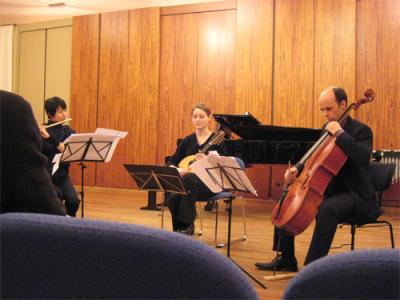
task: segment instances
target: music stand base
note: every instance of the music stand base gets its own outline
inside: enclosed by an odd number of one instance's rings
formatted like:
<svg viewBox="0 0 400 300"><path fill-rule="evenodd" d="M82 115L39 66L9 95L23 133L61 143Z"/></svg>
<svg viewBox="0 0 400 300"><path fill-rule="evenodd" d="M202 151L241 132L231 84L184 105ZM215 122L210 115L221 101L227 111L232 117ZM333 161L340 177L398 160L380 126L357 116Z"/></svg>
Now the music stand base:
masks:
<svg viewBox="0 0 400 300"><path fill-rule="evenodd" d="M148 201L147 206L139 208L141 209L139 210L148 210L157 211L161 211L161 208L158 207L156 203L156 192L154 191L149 191L148 194Z"/></svg>
<svg viewBox="0 0 400 300"><path fill-rule="evenodd" d="M232 210L232 199L231 197L228 201L228 234L227 253L227 257L240 269L249 277L264 289L268 288L264 285L264 284L259 281L248 272L231 258L230 256L231 236L231 230Z"/></svg>

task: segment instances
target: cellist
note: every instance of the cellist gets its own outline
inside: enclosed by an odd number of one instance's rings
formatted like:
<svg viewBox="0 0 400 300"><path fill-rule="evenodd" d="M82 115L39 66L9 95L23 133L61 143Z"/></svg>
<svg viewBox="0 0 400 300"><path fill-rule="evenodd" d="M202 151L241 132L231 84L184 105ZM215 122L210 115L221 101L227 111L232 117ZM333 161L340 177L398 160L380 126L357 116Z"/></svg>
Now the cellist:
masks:
<svg viewBox="0 0 400 300"><path fill-rule="evenodd" d="M328 254L338 224L351 221L360 224L377 218L380 213L377 203L372 198L373 188L368 179L368 169L372 148L373 137L371 129L365 124L348 116L341 123L337 121L346 109L347 105L347 94L343 88L331 86L324 90L319 96L319 107L327 122L322 129L336 137L336 143L348 157L347 161L337 175L332 179L324 193L324 198L319 209L312 238L304 264L306 265ZM282 230L275 228L273 250L279 253L271 262L263 263L258 262L254 265L263 270L298 271L297 260L295 256L294 237L288 235ZM303 165L298 164L293 167L287 169L284 176L286 184L291 184L303 169ZM279 233L281 237L278 250L278 241Z"/></svg>

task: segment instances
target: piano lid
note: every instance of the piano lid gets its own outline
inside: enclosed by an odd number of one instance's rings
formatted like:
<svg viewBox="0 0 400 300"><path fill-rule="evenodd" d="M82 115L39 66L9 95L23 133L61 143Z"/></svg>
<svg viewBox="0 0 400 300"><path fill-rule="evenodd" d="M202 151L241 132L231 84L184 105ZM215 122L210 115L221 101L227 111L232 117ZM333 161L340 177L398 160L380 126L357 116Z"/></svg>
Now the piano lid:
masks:
<svg viewBox="0 0 400 300"><path fill-rule="evenodd" d="M241 115L223 114L213 114L214 118L222 127L221 129L229 128L233 132L241 138L247 140L257 140L280 141L318 141L322 130L318 129L295 127L286 127L266 125L260 124L262 123L249 113Z"/></svg>

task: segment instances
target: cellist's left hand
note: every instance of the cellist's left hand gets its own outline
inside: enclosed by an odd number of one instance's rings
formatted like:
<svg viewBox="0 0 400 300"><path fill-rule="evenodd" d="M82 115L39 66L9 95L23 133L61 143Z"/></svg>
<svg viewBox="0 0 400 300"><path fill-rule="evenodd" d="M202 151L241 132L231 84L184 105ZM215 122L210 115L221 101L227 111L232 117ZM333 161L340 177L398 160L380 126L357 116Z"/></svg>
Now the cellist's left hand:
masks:
<svg viewBox="0 0 400 300"><path fill-rule="evenodd" d="M337 134L338 133L343 130L340 124L336 121L332 121L328 123L325 128L332 136L336 136Z"/></svg>

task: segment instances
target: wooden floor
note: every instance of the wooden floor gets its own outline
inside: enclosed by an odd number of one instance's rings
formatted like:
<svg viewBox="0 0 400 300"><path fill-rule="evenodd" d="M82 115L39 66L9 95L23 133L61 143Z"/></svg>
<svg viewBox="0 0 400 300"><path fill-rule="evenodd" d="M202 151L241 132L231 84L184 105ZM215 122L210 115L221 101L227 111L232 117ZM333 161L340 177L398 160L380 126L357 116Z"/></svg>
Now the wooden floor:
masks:
<svg viewBox="0 0 400 300"><path fill-rule="evenodd" d="M272 272L260 271L253 266L256 261L268 261L275 256L271 249L272 245L273 227L270 222L270 216L274 203L270 201L244 199L246 211L247 231L247 241L234 243L231 248L231 258L260 281L267 285L266 291L252 281L260 298L272 300L281 298L289 280L271 281L265 281L263 276L272 275ZM140 207L147 205L147 193L135 190L96 188L85 188L85 218L91 219L113 221L146 225L150 227L160 228L161 220L159 212L153 211L140 210ZM367 228L357 231L356 240L356 249L383 248L390 247L389 233L386 228ZM195 236L194 238L209 245L214 247L214 228L215 212L204 212L203 216L204 220L204 231L202 236ZM296 238L296 254L301 268L307 251L314 224L302 234ZM243 232L240 204L240 200L236 200L233 207L232 239L240 237ZM380 218L391 221L394 227L396 248L399 244L399 208L385 209L385 215ZM350 242L350 231L348 227L338 228L333 244L338 245ZM226 241L227 227L227 214L220 205L219 234L221 241ZM165 215L165 230L171 230L171 219L167 208ZM347 252L350 248L346 248L331 250L330 255L336 253ZM215 249L224 254L226 249ZM196 232L200 226L196 220ZM161 202L161 194L159 198Z"/></svg>

